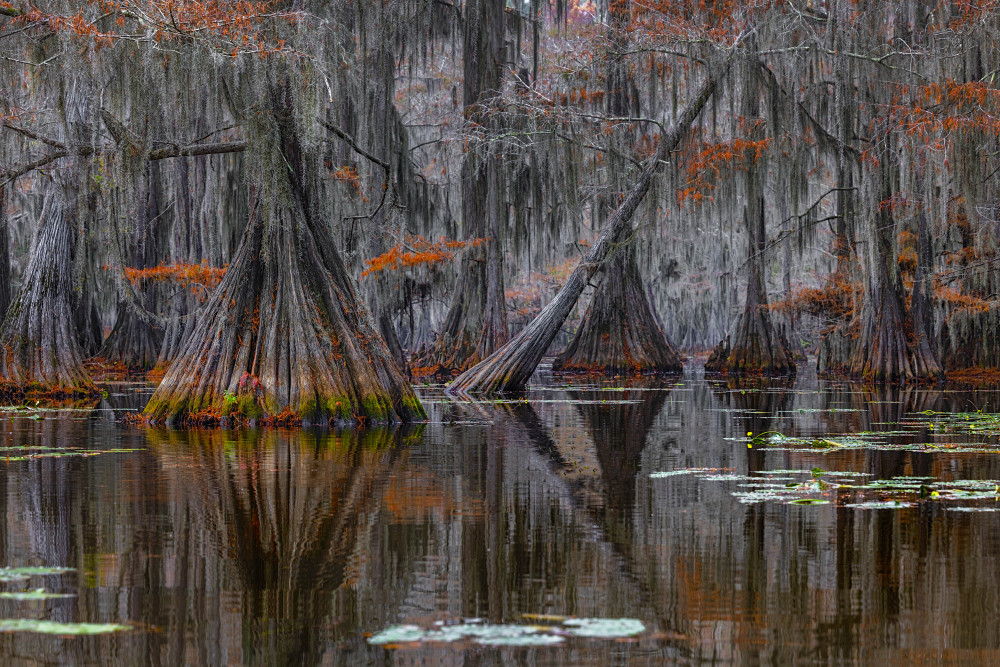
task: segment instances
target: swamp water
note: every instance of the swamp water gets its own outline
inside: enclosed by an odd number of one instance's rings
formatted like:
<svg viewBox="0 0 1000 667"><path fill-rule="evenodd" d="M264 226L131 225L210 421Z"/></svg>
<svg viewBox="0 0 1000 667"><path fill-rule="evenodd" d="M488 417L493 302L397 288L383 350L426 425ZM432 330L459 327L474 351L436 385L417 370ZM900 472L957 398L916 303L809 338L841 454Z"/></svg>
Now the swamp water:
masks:
<svg viewBox="0 0 1000 667"><path fill-rule="evenodd" d="M115 415L141 406L151 391L145 386L115 385L101 405L45 410L35 406L0 411L0 510L7 518L0 536L0 664L415 665L746 663L1000 663L1000 391L931 388L872 390L802 376L794 383L709 383L691 369L678 381L620 387L547 378L521 401L455 403L437 387L418 388L432 419L427 425L394 431L152 430L116 426Z"/></svg>

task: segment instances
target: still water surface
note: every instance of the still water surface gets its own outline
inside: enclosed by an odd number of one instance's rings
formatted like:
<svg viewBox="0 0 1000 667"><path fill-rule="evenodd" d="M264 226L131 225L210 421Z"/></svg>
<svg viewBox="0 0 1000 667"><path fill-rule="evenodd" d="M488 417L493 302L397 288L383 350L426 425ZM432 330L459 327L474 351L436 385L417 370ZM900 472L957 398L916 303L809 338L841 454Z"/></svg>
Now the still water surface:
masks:
<svg viewBox="0 0 1000 667"><path fill-rule="evenodd" d="M989 390L894 389L876 392L801 376L794 384L712 384L692 370L682 380L621 388L546 378L520 402L454 403L437 386L420 389L432 422L404 430L319 431L249 430L168 431L116 427L114 415L143 404L150 389L119 385L95 408L0 413L0 510L7 518L0 536L0 565L74 568L0 583L5 592L39 590L72 596L38 600L0 599L0 619L125 624L130 630L80 637L14 632L0 634L0 664L306 665L696 664L1000 663L1000 494L999 425L949 413L1000 412L1000 392ZM474 638L375 645L372 636L402 624L437 631L473 618L478 625L542 625L556 644L535 647L482 645ZM562 617L638 620L643 630L630 637L582 638L563 632Z"/></svg>

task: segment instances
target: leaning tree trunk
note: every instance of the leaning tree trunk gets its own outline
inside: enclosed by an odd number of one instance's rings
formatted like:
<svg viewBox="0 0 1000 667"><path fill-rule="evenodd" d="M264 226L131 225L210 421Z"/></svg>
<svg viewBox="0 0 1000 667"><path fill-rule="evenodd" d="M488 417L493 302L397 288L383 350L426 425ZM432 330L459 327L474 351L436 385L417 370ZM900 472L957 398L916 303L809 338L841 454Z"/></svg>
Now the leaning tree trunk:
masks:
<svg viewBox="0 0 1000 667"><path fill-rule="evenodd" d="M676 148L715 91L719 79L728 72L733 58L730 54L717 76L710 73L692 100L679 115L676 124L661 138L656 152L618 208L606 222L586 257L574 270L555 298L517 335L482 362L458 376L449 387L449 393L492 393L523 388L577 302L586 285L628 232L632 216L648 191L653 177L665 161L670 151Z"/></svg>
<svg viewBox="0 0 1000 667"><path fill-rule="evenodd" d="M469 368L490 354L509 338L502 270L502 230L506 225L507 205L502 196L504 183L501 158L495 154L480 155L469 151L462 167L462 224L468 241L486 238L485 245L477 244L467 250L461 264L459 278L446 318L432 347L413 362L414 370L425 374L444 375ZM498 115L489 108L489 102L502 88L505 58L505 0L476 0L466 4L465 32L463 36L464 64L463 101L468 119L495 130Z"/></svg>
<svg viewBox="0 0 1000 667"><path fill-rule="evenodd" d="M682 361L669 342L658 322L638 268L634 246L630 244L625 249L613 255L607 263L584 317L571 342L553 363L553 371L613 374L626 373L674 373L682 371ZM629 1L611 3L609 9L611 50L606 80L608 111L613 117L641 116L637 98L633 100L633 86L626 61L622 55L627 49L628 41ZM623 186L619 176L624 170L622 161L616 158L616 151L608 151L609 179L615 190ZM613 142L621 132L611 134Z"/></svg>
<svg viewBox="0 0 1000 667"><path fill-rule="evenodd" d="M258 172L248 228L224 279L213 292L193 332L146 407L145 414L150 420L171 422L228 417L252 419L289 416L310 424L324 421L382 423L423 419L424 410L393 360L335 246L326 222L318 217L319 203L313 201L318 160L303 153L287 85L271 84L269 117L262 113L255 118L261 151L257 164L287 165Z"/></svg>
<svg viewBox="0 0 1000 667"><path fill-rule="evenodd" d="M48 193L32 244L29 261L23 275L21 287L12 302L0 327L0 393L5 395L42 394L57 396L92 395L99 392L83 366L83 356L76 331L72 300L71 250L72 241L65 200L61 192Z"/></svg>

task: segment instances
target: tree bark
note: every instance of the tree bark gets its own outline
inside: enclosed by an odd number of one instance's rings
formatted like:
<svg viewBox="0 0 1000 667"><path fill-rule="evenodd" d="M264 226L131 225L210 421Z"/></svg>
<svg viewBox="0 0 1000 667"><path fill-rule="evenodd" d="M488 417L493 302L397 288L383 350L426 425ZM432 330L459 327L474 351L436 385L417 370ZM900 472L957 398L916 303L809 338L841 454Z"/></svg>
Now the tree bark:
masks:
<svg viewBox="0 0 1000 667"><path fill-rule="evenodd" d="M736 376L749 375L795 375L796 367L792 355L782 337L773 325L767 303L766 288L763 275L763 256L766 245L764 225L764 200L759 194L744 210L745 222L750 237L748 267L749 273L745 306L732 342L728 336L716 348L705 365L706 372Z"/></svg>
<svg viewBox="0 0 1000 667"><path fill-rule="evenodd" d="M232 418L252 420L278 417L310 423L332 420L339 423L386 423L424 419L424 410L394 362L334 244L325 220L317 219L313 173L319 161L303 154L287 84L272 83L266 116L260 117L260 150L280 152L258 157L289 166L273 175L279 182L267 184L267 194L254 187L251 193L252 208L246 232L225 277L212 294L189 339L148 404L144 414L153 421L180 422Z"/></svg>
<svg viewBox="0 0 1000 667"><path fill-rule="evenodd" d="M579 329L567 348L557 356L552 370L611 374L644 373L679 373L683 368L681 360L668 341L653 313L634 257L634 247L630 244L609 261L604 273L604 279L592 298Z"/></svg>
<svg viewBox="0 0 1000 667"><path fill-rule="evenodd" d="M761 164L764 158L751 148L745 151L743 156L745 193L744 222L748 240L747 260L748 274L745 306L730 346L729 338L719 345L729 349L724 358L721 350L706 363L705 370L734 376L751 375L795 375L796 368L791 353L773 325L769 311L764 273L764 260L766 248L764 191L765 165ZM748 139L757 143L765 138L764 120L761 116L760 101L761 88L760 71L756 65L748 63L744 65L741 118L752 124Z"/></svg>
<svg viewBox="0 0 1000 667"><path fill-rule="evenodd" d="M5 188L0 187L0 317L5 314L9 306L11 299L10 243L10 233L6 207L7 206Z"/></svg>
<svg viewBox="0 0 1000 667"><path fill-rule="evenodd" d="M494 154L480 155L471 151L466 156L462 169L462 223L467 241L488 238L486 244L468 249L461 263L459 278L446 318L433 345L413 365L426 373L441 376L469 368L493 352L509 338L503 278L502 239L508 208L503 194L505 185L500 157ZM463 101L467 118L482 125L495 127L497 123L489 108L489 102L502 88L505 58L504 38L506 21L504 0L476 0L467 4L466 28L463 37L464 68Z"/></svg>
<svg viewBox="0 0 1000 667"><path fill-rule="evenodd" d="M849 363L849 375L876 383L903 382L921 380L939 380L941 376L940 366L928 346L922 346L912 339L912 320L908 323L903 301L900 271L893 248L896 226L890 205L880 205L874 219L869 221L870 275L861 316L860 336L856 339ZM890 180L889 159L884 156L880 172L880 196L882 202L890 202L893 191ZM909 330L911 341L906 337Z"/></svg>
<svg viewBox="0 0 1000 667"><path fill-rule="evenodd" d="M572 341L553 363L554 371L613 374L630 373L676 373L682 370L682 361L671 345L659 324L638 268L634 245L630 245L611 257L602 273L602 277ZM629 0L620 0L609 5L609 38L611 45L606 81L607 111L614 117L640 116L638 95L633 95L633 86L626 61L622 54L628 47ZM620 176L626 169L616 150L607 154L609 179L614 194L624 186ZM623 139L631 145L631 138L618 131L612 134L611 141Z"/></svg>
<svg viewBox="0 0 1000 667"><path fill-rule="evenodd" d="M99 392L83 366L83 355L76 330L72 298L71 254L72 240L64 196L53 184L50 189L37 227L20 289L9 307L0 329L0 393L5 395L42 394L57 396L95 395Z"/></svg>
<svg viewBox="0 0 1000 667"><path fill-rule="evenodd" d="M131 370L150 370L157 362L163 342L163 331L139 316L127 301L119 299L114 327L96 355L106 361L122 364ZM140 206L137 231L130 244L128 261L130 266L141 269L156 266L160 235L153 228L161 212L158 193L158 169L150 163L144 176L139 196ZM155 285L141 290L150 310L155 310Z"/></svg>
<svg viewBox="0 0 1000 667"><path fill-rule="evenodd" d="M546 352L589 281L628 232L632 216L648 191L653 177L665 162L671 150L675 149L716 89L718 82L729 70L734 56L730 55L725 61L721 72L710 73L688 105L679 115L676 123L660 140L656 153L646 165L632 189L627 193L622 203L605 224L586 257L574 270L555 298L516 336L482 362L458 376L449 387L449 393L479 393L486 394L523 388Z"/></svg>

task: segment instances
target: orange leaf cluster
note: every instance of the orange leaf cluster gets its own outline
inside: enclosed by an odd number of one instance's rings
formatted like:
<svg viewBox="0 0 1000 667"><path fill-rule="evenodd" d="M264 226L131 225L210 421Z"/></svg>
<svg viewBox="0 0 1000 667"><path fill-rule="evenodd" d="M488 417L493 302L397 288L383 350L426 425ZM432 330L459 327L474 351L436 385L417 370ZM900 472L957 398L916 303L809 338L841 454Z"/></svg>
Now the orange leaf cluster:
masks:
<svg viewBox="0 0 1000 667"><path fill-rule="evenodd" d="M88 18L83 7L71 16L45 13L34 7L19 9L9 2L0 2L0 7L14 10L20 14L13 19L23 24L42 26L54 32L94 38L98 46L111 46L116 40L126 36L126 25L137 20L142 28L141 32L156 42L186 40L211 41L211 47L229 53L234 57L242 53L256 53L263 57L286 50L284 41L264 31L268 19L296 20L297 12L276 11L276 0L88 0L84 5L97 7L101 13ZM109 16L116 17L114 24L122 33L102 31L96 27L98 21ZM128 33L128 39L135 39L134 30Z"/></svg>
<svg viewBox="0 0 1000 667"><path fill-rule="evenodd" d="M485 238L478 238L467 241L452 241L442 238L437 241L430 241L419 236L408 236L405 244L397 244L388 251L369 260L365 260L366 267L360 276L363 278L381 271L394 270L429 264L434 265L453 259L457 251L467 247L479 247L489 240Z"/></svg>
<svg viewBox="0 0 1000 667"><path fill-rule="evenodd" d="M900 129L936 149L942 149L944 145L941 138L960 131L976 131L1000 137L1000 91L981 81L963 83L947 80L942 83L935 83L913 87L905 86L900 88L892 103L886 105L885 110L889 120ZM903 101L904 95L910 101ZM939 141L932 141L937 136Z"/></svg>
<svg viewBox="0 0 1000 667"><path fill-rule="evenodd" d="M962 293L958 288L938 285L934 289L934 299L940 303L949 306L948 319L960 313L971 314L988 312L997 304L993 301L969 294Z"/></svg>
<svg viewBox="0 0 1000 667"><path fill-rule="evenodd" d="M821 288L803 288L796 290L790 298L772 303L769 308L774 311L786 313L807 313L815 316L847 321L853 313L863 291L861 282L852 282L841 274L833 273Z"/></svg>
<svg viewBox="0 0 1000 667"><path fill-rule="evenodd" d="M335 180L344 182L351 186L356 194L361 194L361 185L359 176L356 168L349 166L341 166L332 171L331 177Z"/></svg>
<svg viewBox="0 0 1000 667"><path fill-rule="evenodd" d="M722 169L726 167L740 169L745 168L747 164L759 160L773 141L770 137L759 140L734 139L710 145L689 159L687 163L688 181L685 188L678 193L678 202L682 203L689 199L699 204L707 191L713 188L712 179L720 175Z"/></svg>
<svg viewBox="0 0 1000 667"><path fill-rule="evenodd" d="M159 282L170 282L188 288L198 285L210 290L220 283L227 270L228 265L223 267L211 267L204 261L200 264L193 264L181 263L169 265L161 265L149 268L141 268L125 267L125 276L132 283L137 286L146 281Z"/></svg>

